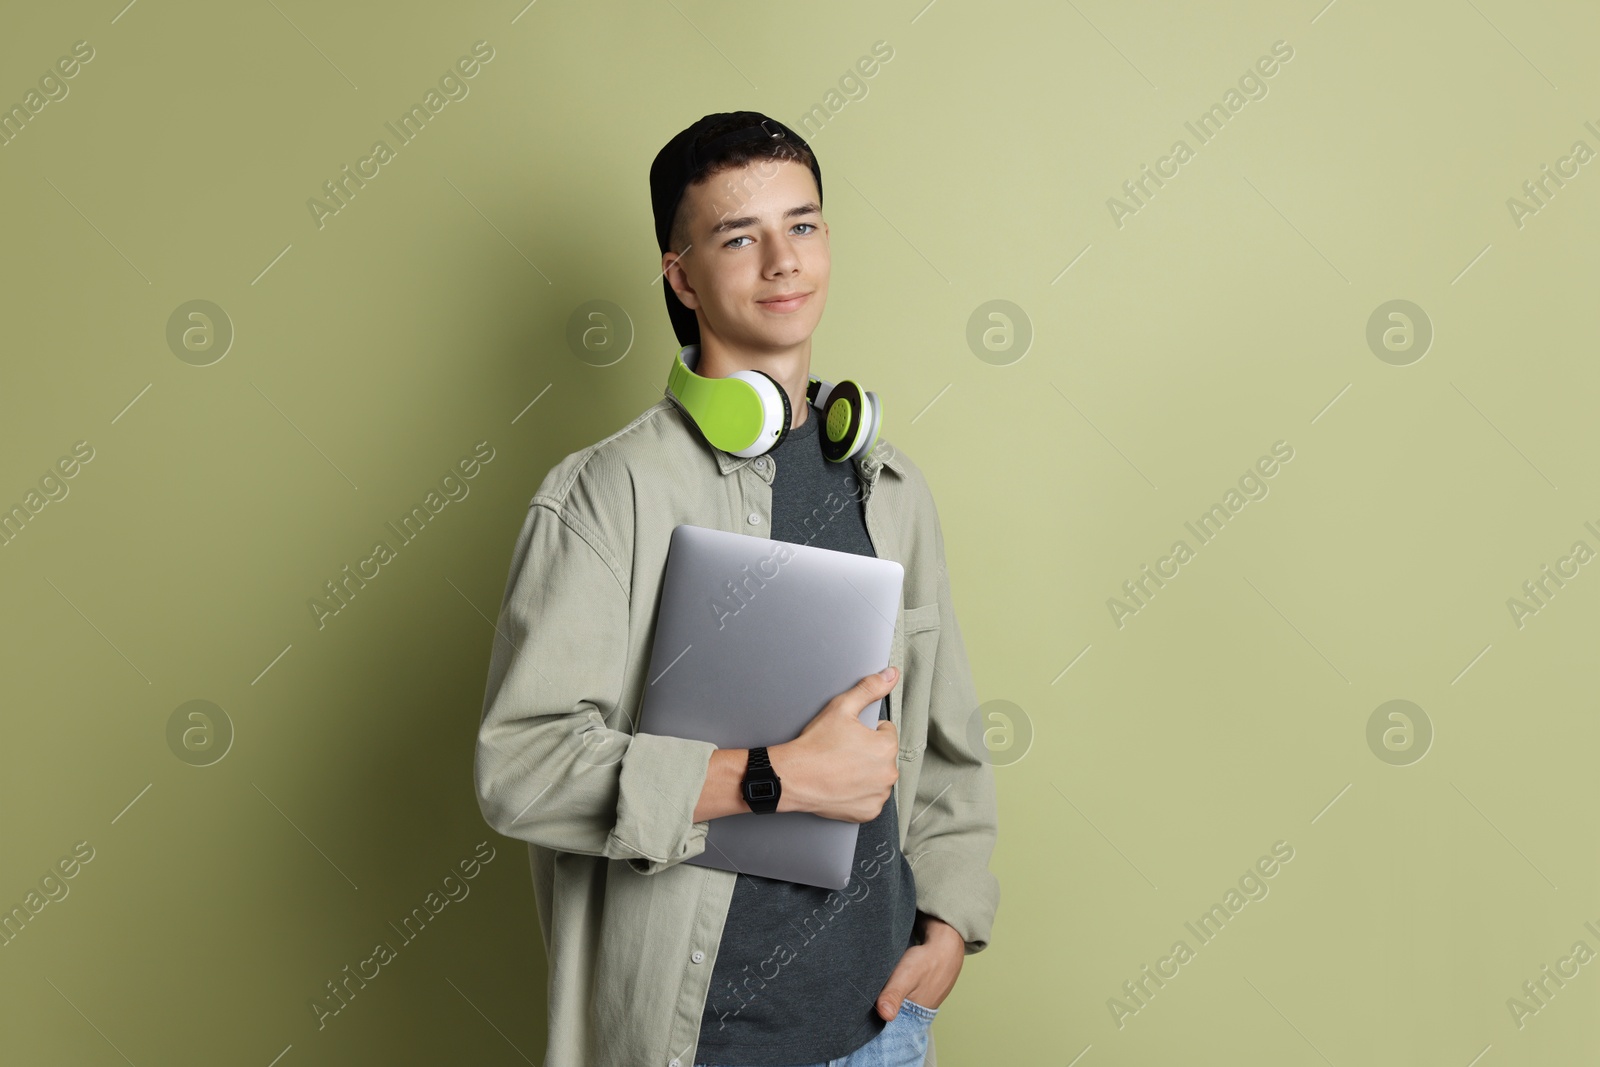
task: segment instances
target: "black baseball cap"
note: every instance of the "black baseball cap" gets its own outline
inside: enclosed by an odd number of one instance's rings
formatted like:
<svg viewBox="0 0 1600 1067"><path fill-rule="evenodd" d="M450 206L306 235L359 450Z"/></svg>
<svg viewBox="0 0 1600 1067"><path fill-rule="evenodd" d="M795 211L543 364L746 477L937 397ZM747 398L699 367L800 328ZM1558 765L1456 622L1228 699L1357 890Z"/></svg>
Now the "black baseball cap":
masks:
<svg viewBox="0 0 1600 1067"><path fill-rule="evenodd" d="M786 140L795 147L807 149L821 204L822 188L820 166L804 140L788 126L759 112L741 111L706 115L671 139L655 157L650 170L651 197L659 248L664 254L669 248L672 222L683 193L695 178L702 176L706 165L731 145L773 139ZM663 274L662 283L669 316L680 345L698 344L701 339L696 311L684 306ZM735 120L739 122L737 127L702 144L698 143L709 128Z"/></svg>

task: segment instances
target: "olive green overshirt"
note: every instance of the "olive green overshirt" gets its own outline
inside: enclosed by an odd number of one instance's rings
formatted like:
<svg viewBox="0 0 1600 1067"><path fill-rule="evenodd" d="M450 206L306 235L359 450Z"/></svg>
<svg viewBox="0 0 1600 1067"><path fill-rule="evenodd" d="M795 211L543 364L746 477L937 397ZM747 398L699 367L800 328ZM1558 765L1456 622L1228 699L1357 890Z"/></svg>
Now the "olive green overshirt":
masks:
<svg viewBox="0 0 1600 1067"><path fill-rule="evenodd" d="M482 816L499 833L528 843L537 910L548 961L548 1067L692 1067L708 988L736 878L730 871L681 862L703 851L709 823L692 821L714 744L634 731L647 675L669 535L681 523L770 537L773 457L742 458L709 445L675 396L665 396L619 431L555 464L533 496L517 540L496 628L473 772ZM999 883L988 867L997 836L997 804L992 767L972 741L978 702L952 598L938 513L923 473L881 434L872 453L852 459L864 499L866 526L878 557L902 563L905 579L889 662L901 669L889 704L899 736L897 803L900 845L914 871L917 908L955 927L969 955L987 947L999 900Z"/></svg>

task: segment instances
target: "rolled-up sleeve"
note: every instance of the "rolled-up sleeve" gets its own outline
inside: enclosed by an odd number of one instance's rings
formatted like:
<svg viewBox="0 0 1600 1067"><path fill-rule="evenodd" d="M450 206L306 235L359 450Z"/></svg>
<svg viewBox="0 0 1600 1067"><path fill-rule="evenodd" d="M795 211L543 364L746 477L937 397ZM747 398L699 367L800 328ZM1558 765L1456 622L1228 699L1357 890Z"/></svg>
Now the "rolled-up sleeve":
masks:
<svg viewBox="0 0 1600 1067"><path fill-rule="evenodd" d="M530 507L519 536L498 618L474 763L475 789L484 820L501 834L554 850L624 860L640 874L653 874L702 852L710 823L692 821L715 745L707 742L614 729L628 651L629 593L614 555L588 523L538 499Z"/></svg>
<svg viewBox="0 0 1600 1067"><path fill-rule="evenodd" d="M998 835L998 809L993 769L985 749L974 750L967 731L979 704L944 562L944 543L936 512L931 513L939 568L937 598L942 625L934 659L929 706L928 738L917 783L916 807L904 850L913 866L918 909L949 924L964 938L966 955L987 948L1000 897L999 880L988 868Z"/></svg>

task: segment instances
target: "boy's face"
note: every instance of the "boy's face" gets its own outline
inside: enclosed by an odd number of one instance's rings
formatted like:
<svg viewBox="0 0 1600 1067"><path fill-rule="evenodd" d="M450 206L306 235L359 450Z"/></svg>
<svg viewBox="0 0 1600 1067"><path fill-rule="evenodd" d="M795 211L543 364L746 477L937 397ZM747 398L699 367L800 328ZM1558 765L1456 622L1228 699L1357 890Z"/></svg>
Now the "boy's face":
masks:
<svg viewBox="0 0 1600 1067"><path fill-rule="evenodd" d="M792 348L808 340L819 322L826 299L831 261L827 225L822 218L816 181L809 167L793 161L765 159L722 171L685 189L681 209L686 224L689 252L680 256L671 251L663 254L663 270L682 302L698 314L703 341L708 332L735 349L764 350ZM772 298L799 294L803 299L777 302Z"/></svg>

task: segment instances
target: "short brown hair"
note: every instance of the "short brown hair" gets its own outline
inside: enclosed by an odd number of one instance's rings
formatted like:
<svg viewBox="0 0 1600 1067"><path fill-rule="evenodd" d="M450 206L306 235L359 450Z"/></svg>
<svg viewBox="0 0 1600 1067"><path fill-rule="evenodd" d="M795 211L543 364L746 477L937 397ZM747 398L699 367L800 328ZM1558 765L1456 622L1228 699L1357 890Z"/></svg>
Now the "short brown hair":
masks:
<svg viewBox="0 0 1600 1067"><path fill-rule="evenodd" d="M755 160L768 159L792 161L812 169L815 161L810 149L782 137L774 137L738 142L724 147L699 161L675 210L668 243L672 250L683 250L688 244L686 209L688 188L705 184L718 174L730 169L740 168ZM721 136L759 123L763 117L759 112L735 112L727 118L708 127L696 139L696 148L710 143Z"/></svg>

